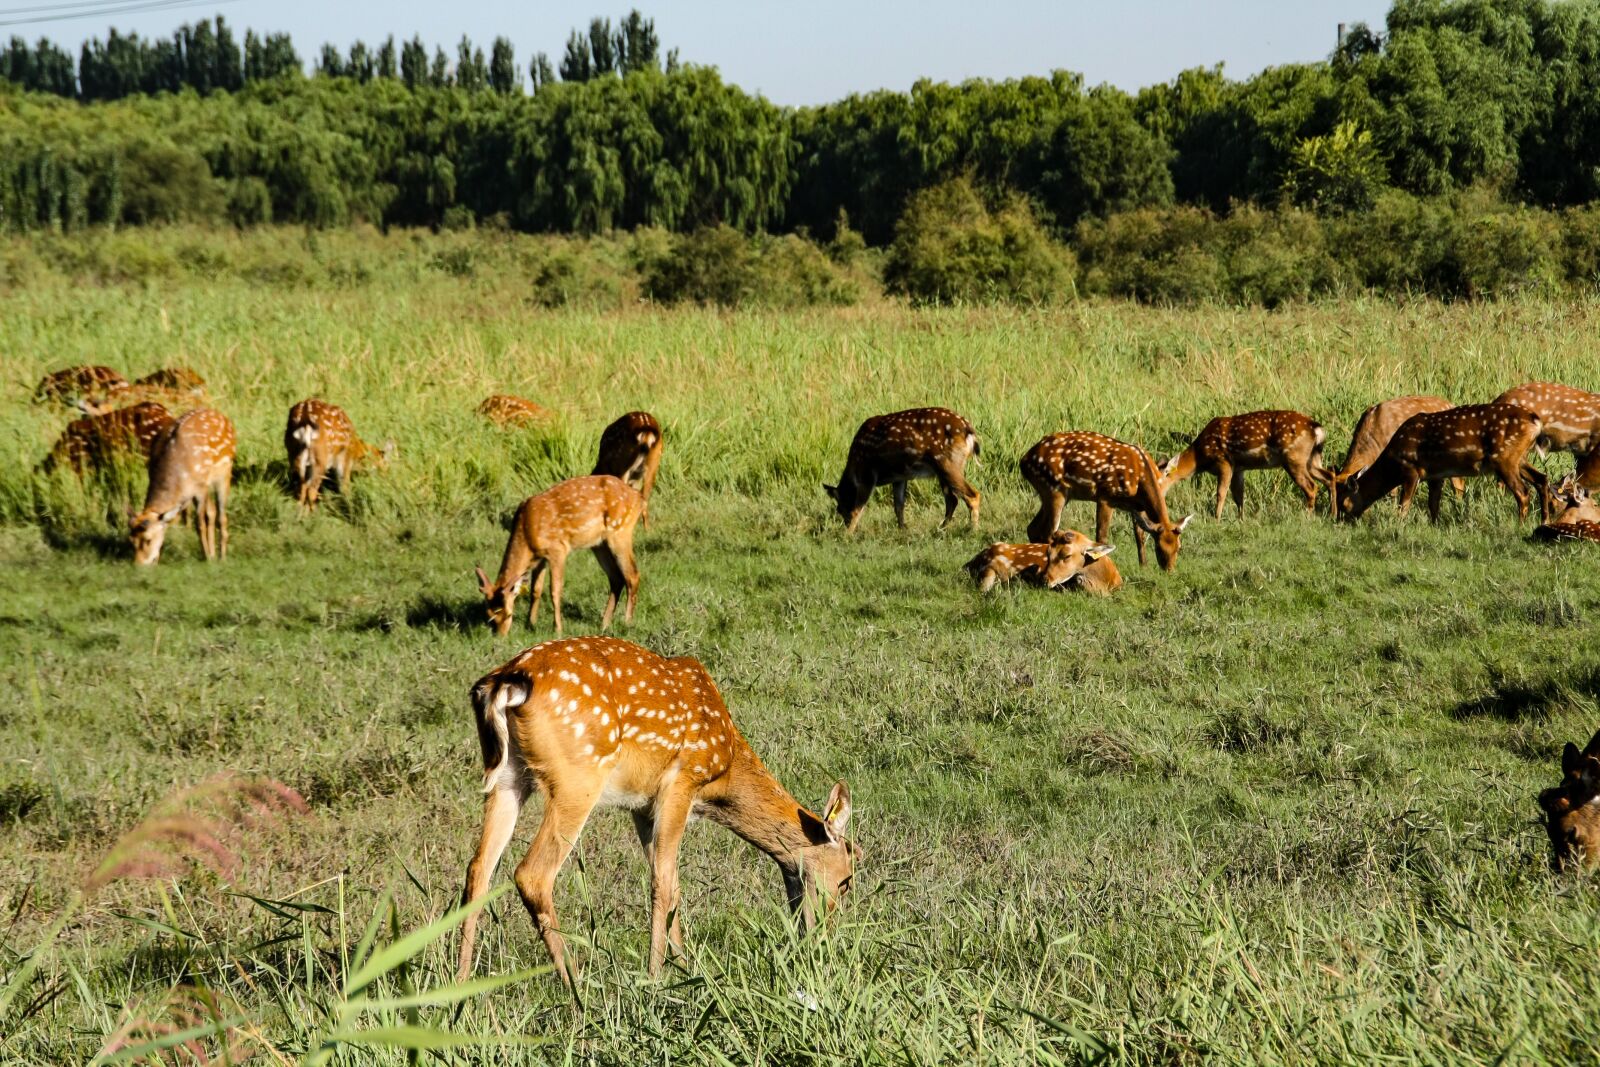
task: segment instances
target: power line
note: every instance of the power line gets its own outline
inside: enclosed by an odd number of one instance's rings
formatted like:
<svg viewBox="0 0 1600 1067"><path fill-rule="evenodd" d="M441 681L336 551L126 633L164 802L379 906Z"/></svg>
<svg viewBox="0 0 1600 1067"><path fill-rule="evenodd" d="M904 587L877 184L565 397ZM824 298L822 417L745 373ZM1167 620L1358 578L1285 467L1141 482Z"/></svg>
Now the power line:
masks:
<svg viewBox="0 0 1600 1067"><path fill-rule="evenodd" d="M0 19L0 27L46 24L106 16L202 6L217 6L238 2L238 0L122 0L109 4L102 0L97 0L97 6L87 10L72 12L35 15L14 19ZM22 13L28 9L0 10L0 15ZM88 5L84 4L64 4L55 6L55 10Z"/></svg>

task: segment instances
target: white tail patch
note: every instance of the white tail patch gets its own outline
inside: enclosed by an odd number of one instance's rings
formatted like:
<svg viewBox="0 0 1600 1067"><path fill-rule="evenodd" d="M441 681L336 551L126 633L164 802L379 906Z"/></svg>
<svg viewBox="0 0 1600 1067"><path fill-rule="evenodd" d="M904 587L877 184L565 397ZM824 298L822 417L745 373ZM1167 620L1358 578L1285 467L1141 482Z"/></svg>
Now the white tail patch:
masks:
<svg viewBox="0 0 1600 1067"><path fill-rule="evenodd" d="M640 445L647 448L653 447L658 439L656 431L650 429L640 430L637 438Z"/></svg>
<svg viewBox="0 0 1600 1067"><path fill-rule="evenodd" d="M1320 425L1314 426L1314 445L1319 448L1325 443L1326 437L1326 430Z"/></svg>
<svg viewBox="0 0 1600 1067"><path fill-rule="evenodd" d="M303 444L308 445L317 437L318 433L317 429L309 423L298 427L293 431L292 436Z"/></svg>
<svg viewBox="0 0 1600 1067"><path fill-rule="evenodd" d="M485 726L490 729L496 742L492 766L487 758L491 755L486 744L483 793L493 792L501 783L502 777L509 765L511 741L506 720L507 709L519 707L526 702L530 694L528 686L517 681L503 680L491 685L487 703L479 702L480 734ZM488 739L480 736L481 743Z"/></svg>

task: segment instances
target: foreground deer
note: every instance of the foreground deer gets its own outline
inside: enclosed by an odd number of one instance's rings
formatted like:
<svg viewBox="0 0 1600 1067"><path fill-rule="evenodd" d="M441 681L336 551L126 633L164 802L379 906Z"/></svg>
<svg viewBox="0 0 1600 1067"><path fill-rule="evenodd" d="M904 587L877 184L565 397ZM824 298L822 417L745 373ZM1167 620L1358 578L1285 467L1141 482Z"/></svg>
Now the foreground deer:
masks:
<svg viewBox="0 0 1600 1067"><path fill-rule="evenodd" d="M1553 518L1535 529L1533 535L1535 539L1546 541L1588 540L1600 542L1600 507L1591 498L1589 492L1578 483L1575 475L1569 475L1553 494Z"/></svg>
<svg viewBox="0 0 1600 1067"><path fill-rule="evenodd" d="M980 443L969 421L951 410L936 407L914 409L867 418L858 429L848 452L846 466L837 486L824 485L848 531L853 532L876 485L890 483L898 526L905 528L904 511L909 480L934 477L938 479L947 506L941 529L952 520L958 499L967 504L973 528L977 528L981 495L965 478L964 471L969 458L980 455Z"/></svg>
<svg viewBox="0 0 1600 1067"><path fill-rule="evenodd" d="M645 506L642 524L648 526L648 505L662 454L663 434L659 422L649 412L635 411L623 415L606 427L601 436L597 461L591 473L595 475L611 475L619 478L641 493Z"/></svg>
<svg viewBox="0 0 1600 1067"><path fill-rule="evenodd" d="M1073 575L1058 588L1062 591L1087 593L1098 596L1110 596L1123 586L1123 580L1114 561L1107 555L1100 558Z"/></svg>
<svg viewBox="0 0 1600 1067"><path fill-rule="evenodd" d="M150 565L158 560L168 525L190 504L195 505L197 527L205 559L226 558L228 535L226 509L236 442L234 427L227 417L212 409L201 408L179 417L155 442L148 465L149 485L143 509L129 518L135 565Z"/></svg>
<svg viewBox="0 0 1600 1067"><path fill-rule="evenodd" d="M1340 512L1339 495L1340 487L1371 465L1376 460L1400 426L1414 415L1448 410L1453 404L1440 396L1412 395L1394 398L1369 407L1360 417L1353 432L1351 443L1342 468L1328 475L1332 513L1337 516ZM1464 493L1465 481L1454 477L1451 482L1458 495Z"/></svg>
<svg viewBox="0 0 1600 1067"><path fill-rule="evenodd" d="M515 395L497 394L487 398L477 407L477 413L499 426L524 426L549 417L549 411L527 399Z"/></svg>
<svg viewBox="0 0 1600 1067"><path fill-rule="evenodd" d="M555 878L595 808L623 808L631 813L651 874L650 976L659 974L669 942L676 956L682 955L678 851L688 820L698 816L720 823L773 859L782 871L789 903L806 928L814 923L817 899L829 911L850 887L860 850L844 836L851 812L850 792L842 780L835 785L819 816L797 803L758 758L736 728L711 677L696 659L666 658L623 640L597 637L546 642L523 652L473 685L472 696L484 768L485 816L481 839L467 870L463 904L483 898L498 862L510 841L521 806L536 786L544 798L543 817L527 855L516 868L515 883L562 979L570 986L576 976L566 957L554 902ZM463 980L471 973L477 912L464 921L458 973Z"/></svg>
<svg viewBox="0 0 1600 1067"><path fill-rule="evenodd" d="M533 571L533 590L528 619L530 627L535 625L546 573L549 572L556 634L560 636L563 624L561 606L565 560L572 550L591 548L610 582L610 595L600 623L603 630L609 627L622 590L628 591L624 622L633 621L639 578L633 552L634 528L643 510L643 496L616 477L602 475L570 479L524 501L518 508L496 582L491 582L481 567L475 568L480 590L486 599L489 623L497 635L506 635L512 626L514 602L529 572Z"/></svg>
<svg viewBox="0 0 1600 1067"><path fill-rule="evenodd" d="M1557 383L1532 381L1506 391L1494 402L1518 405L1538 415L1542 423L1538 444L1541 450L1567 451L1575 455L1577 480L1586 488L1600 488L1600 395Z"/></svg>
<svg viewBox="0 0 1600 1067"><path fill-rule="evenodd" d="M1545 815L1545 823L1552 847L1552 863L1558 871L1572 865L1589 872L1600 868L1600 732L1597 732L1581 753L1571 741L1564 746L1561 765L1562 781L1559 786L1542 791L1538 797L1538 802Z"/></svg>
<svg viewBox="0 0 1600 1067"><path fill-rule="evenodd" d="M132 407L119 409L102 415L86 416L69 423L40 467L46 474L65 464L81 478L87 468L104 468L115 463L119 456L137 454L148 460L157 439L175 420L165 407L155 403L142 403Z"/></svg>
<svg viewBox="0 0 1600 1067"><path fill-rule="evenodd" d="M1147 531L1153 536L1156 558L1164 570L1172 571L1181 545L1181 534L1192 519L1192 515L1175 524L1170 520L1165 500L1165 485L1153 460L1145 450L1088 430L1052 434L1039 441L1019 462L1021 473L1039 495L1042 507L1027 528L1030 541L1043 542L1058 526L1063 508L1074 498L1093 501L1097 504L1096 542L1107 542L1113 510L1127 511L1132 519L1140 566L1145 563L1144 536Z"/></svg>
<svg viewBox="0 0 1600 1067"><path fill-rule="evenodd" d="M1019 578L1030 584L1051 589L1059 587L1094 561L1104 557L1113 550L1113 546L1096 542L1076 530L1054 531L1045 543L994 543L964 564L982 593L987 593L997 585Z"/></svg>
<svg viewBox="0 0 1600 1067"><path fill-rule="evenodd" d="M81 398L94 395L118 386L126 387L128 383L120 373L106 366L94 365L69 367L46 375L37 385L33 395L34 402L58 401L71 404Z"/></svg>
<svg viewBox="0 0 1600 1067"><path fill-rule="evenodd" d="M284 438L291 486L302 510L314 511L324 479L331 473L340 492L346 491L351 472L359 465L386 466L396 447L391 439L379 449L361 440L348 416L341 408L311 397L298 403L290 409Z"/></svg>
<svg viewBox="0 0 1600 1067"><path fill-rule="evenodd" d="M1212 418L1188 448L1171 459L1162 469L1165 490L1199 472L1211 473L1218 479L1214 517L1220 520L1229 491L1242 518L1244 502L1244 471L1282 467L1305 495L1307 511L1313 511L1317 492L1316 480L1329 477L1322 466L1321 454L1326 435L1322 426L1298 411L1272 410Z"/></svg>
<svg viewBox="0 0 1600 1067"><path fill-rule="evenodd" d="M1413 416L1398 429L1380 456L1356 478L1350 495L1341 501L1342 517L1353 522L1378 500L1400 487L1399 513L1406 514L1420 482L1427 481L1429 519L1437 523L1444 479L1494 474L1516 499L1519 519L1526 519L1529 507L1525 481L1537 487L1543 510L1547 480L1543 474L1524 461L1541 429L1541 421L1536 414L1512 404L1471 405Z"/></svg>

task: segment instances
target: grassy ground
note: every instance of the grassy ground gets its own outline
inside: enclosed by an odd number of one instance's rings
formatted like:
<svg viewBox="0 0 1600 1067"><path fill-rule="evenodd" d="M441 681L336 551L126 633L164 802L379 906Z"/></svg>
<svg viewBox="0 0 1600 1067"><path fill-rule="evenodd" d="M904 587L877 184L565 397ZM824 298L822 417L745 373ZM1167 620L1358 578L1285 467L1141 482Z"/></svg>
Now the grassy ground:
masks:
<svg viewBox="0 0 1600 1067"><path fill-rule="evenodd" d="M705 661L754 746L802 799L818 803L837 776L850 780L866 862L850 907L823 938L787 935L777 872L716 826L694 826L683 855L690 968L653 984L644 978L646 880L627 819L596 818L557 890L585 969L580 1012L545 975L420 1016L424 1025L549 1042L533 1048L451 1054L466 1062L706 1063L1225 1061L1594 1062L1600 1043L1600 914L1594 881L1551 875L1532 794L1555 781L1560 744L1600 727L1600 571L1591 552L1528 544L1500 490L1478 484L1437 529L1382 507L1357 529L1301 514L1282 475L1251 475L1249 515L1212 522L1209 480L1173 491L1180 510L1201 510L1173 576L1136 567L1125 521L1113 530L1128 587L1108 602L1014 590L980 600L959 565L990 539L1018 538L1033 507L1014 462L1045 431L1092 427L1169 451L1215 414L1290 405L1324 420L1338 456L1362 406L1410 390L1479 401L1534 375L1600 385L1599 305L1340 305L1270 313L1085 306L1054 312L550 313L529 305L514 274L487 279L425 271L331 289L180 279L138 289L25 285L6 292L0 344L0 893L2 986L117 836L173 791L223 770L278 778L306 796L310 814L240 836L238 874L114 882L75 914L0 1027L0 1061L87 1061L127 1017L178 1018L166 991L203 985L239 1014L237 1044L293 1060L331 1023L349 951L390 892L395 930L419 927L450 909L479 826L477 750L465 693L471 681L534 639L524 623L499 643L483 627L470 567L496 564L511 508L558 476L586 471L600 426L635 405L657 412L670 433L652 526L639 539L644 585L633 641ZM64 418L25 399L44 370L87 359L139 373L174 362L200 369L241 434L230 560L203 566L192 531L176 532L159 567L135 573L104 494L30 476ZM982 434L983 529L934 531L940 505L924 483L901 534L884 498L846 538L822 495L863 415L934 401L963 411ZM343 405L371 437L398 439L399 461L305 522L282 492L281 422L290 403L313 392ZM501 897L483 934L483 974L543 964L543 951L515 897ZM494 390L520 392L562 413L554 427L506 435L480 425L471 407ZM597 566L575 560L566 605L573 634L596 627L605 587ZM426 948L405 980L423 988L449 980L450 940Z"/></svg>

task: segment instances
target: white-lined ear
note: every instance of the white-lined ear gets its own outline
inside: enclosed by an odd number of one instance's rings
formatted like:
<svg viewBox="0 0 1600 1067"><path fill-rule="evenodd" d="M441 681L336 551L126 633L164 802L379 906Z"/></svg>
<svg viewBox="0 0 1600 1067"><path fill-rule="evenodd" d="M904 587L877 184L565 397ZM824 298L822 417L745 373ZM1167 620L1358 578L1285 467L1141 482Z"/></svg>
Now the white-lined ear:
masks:
<svg viewBox="0 0 1600 1067"><path fill-rule="evenodd" d="M852 806L849 788L844 780L840 780L834 786L823 808L823 822L829 833L830 837L837 841L842 839L852 812Z"/></svg>
<svg viewBox="0 0 1600 1067"><path fill-rule="evenodd" d="M1181 453L1172 457L1161 466L1160 470L1163 475L1170 475L1177 465L1181 457Z"/></svg>
<svg viewBox="0 0 1600 1067"><path fill-rule="evenodd" d="M169 523L175 520L182 510L182 504L160 515L161 521Z"/></svg>
<svg viewBox="0 0 1600 1067"><path fill-rule="evenodd" d="M1085 557L1091 561L1096 561L1111 554L1114 550L1115 546L1110 544L1095 544L1085 551Z"/></svg>
<svg viewBox="0 0 1600 1067"><path fill-rule="evenodd" d="M1192 513L1184 517L1175 527L1176 532L1181 534L1194 518Z"/></svg>

